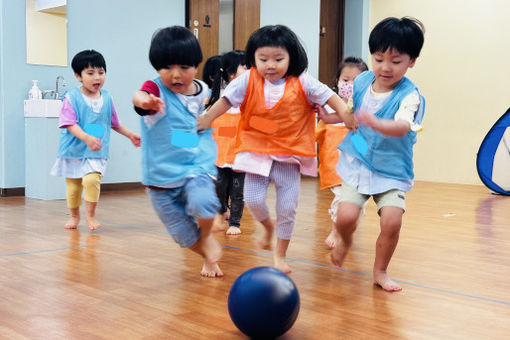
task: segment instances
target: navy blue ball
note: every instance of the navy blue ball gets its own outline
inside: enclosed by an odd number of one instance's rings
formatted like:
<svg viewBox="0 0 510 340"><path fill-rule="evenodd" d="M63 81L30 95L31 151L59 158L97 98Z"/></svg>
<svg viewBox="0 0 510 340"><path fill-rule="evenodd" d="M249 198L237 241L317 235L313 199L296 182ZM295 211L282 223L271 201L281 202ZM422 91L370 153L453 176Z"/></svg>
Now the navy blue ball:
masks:
<svg viewBox="0 0 510 340"><path fill-rule="evenodd" d="M230 316L235 325L246 335L253 338L272 338L280 336L290 329L296 320L299 312L300 304L300 297L296 286L292 280L284 273L272 267L256 267L245 272L238 277L233 284L230 290L228 298L228 308Z"/></svg>

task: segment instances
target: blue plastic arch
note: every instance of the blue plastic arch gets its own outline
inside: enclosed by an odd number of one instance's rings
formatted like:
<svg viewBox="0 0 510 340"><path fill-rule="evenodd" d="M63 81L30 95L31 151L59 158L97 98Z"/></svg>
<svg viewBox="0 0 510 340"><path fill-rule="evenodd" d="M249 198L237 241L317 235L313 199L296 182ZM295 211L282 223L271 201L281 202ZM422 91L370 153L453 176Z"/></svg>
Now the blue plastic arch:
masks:
<svg viewBox="0 0 510 340"><path fill-rule="evenodd" d="M490 189L501 194L510 196L510 191L505 190L492 180L493 167L496 151L505 131L510 125L510 107L496 122L487 134L481 144L477 154L477 162L476 162L478 174L482 182ZM509 173L510 169L508 169Z"/></svg>

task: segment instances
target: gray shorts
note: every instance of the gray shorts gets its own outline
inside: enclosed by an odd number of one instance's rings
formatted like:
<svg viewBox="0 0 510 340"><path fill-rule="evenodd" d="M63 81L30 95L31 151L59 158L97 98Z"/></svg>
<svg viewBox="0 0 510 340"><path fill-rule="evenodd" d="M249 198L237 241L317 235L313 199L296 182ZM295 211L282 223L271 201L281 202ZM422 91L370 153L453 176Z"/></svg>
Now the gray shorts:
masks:
<svg viewBox="0 0 510 340"><path fill-rule="evenodd" d="M352 203L357 205L364 209L365 206L368 199L372 196L378 208L378 214L383 207L388 206L401 208L405 212L406 208L405 203L405 192L400 190L395 189L373 195L367 195L359 193L357 189L345 183L340 186L331 189L335 195L329 212L333 221L336 221L336 219L338 204L344 202Z"/></svg>

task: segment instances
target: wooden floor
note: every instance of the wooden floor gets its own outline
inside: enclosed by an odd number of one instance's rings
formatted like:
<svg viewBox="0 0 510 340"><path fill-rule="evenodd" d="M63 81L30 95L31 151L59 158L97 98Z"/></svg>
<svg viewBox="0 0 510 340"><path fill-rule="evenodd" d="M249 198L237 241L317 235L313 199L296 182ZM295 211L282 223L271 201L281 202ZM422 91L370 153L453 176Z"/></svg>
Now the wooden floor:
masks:
<svg viewBox="0 0 510 340"><path fill-rule="evenodd" d="M63 230L67 215L65 200L46 201L17 197L0 198L0 339L245 339L229 318L227 307L228 292L234 280L243 272L253 267L271 264L270 253L257 249L255 240L262 231L246 211L242 221L243 234L238 237L227 237L218 232L217 237L224 246L224 255L221 264L226 276L218 279L206 279L199 276L202 260L192 252L179 248L171 239L156 216L143 190L103 193L97 211L104 228L91 234L83 223L76 231ZM362 224L355 234L354 246L347 258L344 270L331 266L327 259L328 251L323 242L330 229L330 220L327 212L332 196L329 191L319 191L317 180L307 178L302 181L296 228L288 253L293 271L290 276L297 285L301 299L301 307L297 322L281 339L510 339L510 197L490 195L485 187L418 182L407 198L408 211L405 215L400 241L388 271L404 288L401 293L388 293L373 285L371 276L375 242L379 229L375 205L370 201ZM269 202L274 210L274 192L270 189Z"/></svg>

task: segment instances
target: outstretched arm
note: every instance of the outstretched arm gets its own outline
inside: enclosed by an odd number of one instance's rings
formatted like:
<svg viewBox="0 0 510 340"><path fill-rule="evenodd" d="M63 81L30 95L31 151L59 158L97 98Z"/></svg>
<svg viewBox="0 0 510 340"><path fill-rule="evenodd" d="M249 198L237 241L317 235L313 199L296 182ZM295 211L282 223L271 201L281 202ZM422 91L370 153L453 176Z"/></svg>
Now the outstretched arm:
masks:
<svg viewBox="0 0 510 340"><path fill-rule="evenodd" d="M165 105L164 101L160 98L141 90L135 92L132 99L134 106L140 108L144 110L148 110L162 113Z"/></svg>
<svg viewBox="0 0 510 340"><path fill-rule="evenodd" d="M358 123L354 117L351 109L349 109L342 99L336 94L334 94L328 99L327 103L335 112L330 115L337 115L337 118L324 116L324 119L322 116L320 117L324 122L329 124L333 123L337 123L344 122L348 129L356 131ZM319 110L319 116L321 113Z"/></svg>
<svg viewBox="0 0 510 340"><path fill-rule="evenodd" d="M197 130L202 131L208 129L212 121L229 110L233 105L225 97L221 97L208 111L198 117Z"/></svg>
<svg viewBox="0 0 510 340"><path fill-rule="evenodd" d="M317 104L314 104L314 109L317 113L319 117L324 123L329 124L334 124L343 122L340 117L336 113L336 112L332 113L328 113L328 112L324 107Z"/></svg>
<svg viewBox="0 0 510 340"><path fill-rule="evenodd" d="M396 120L380 119L374 115L370 113L366 112L360 112L357 116L358 120L360 124L366 125L382 134L389 136L396 137L403 137L410 129L410 124L408 121L401 119Z"/></svg>

